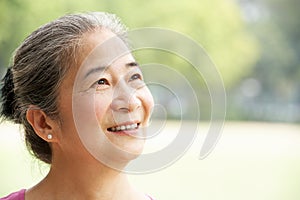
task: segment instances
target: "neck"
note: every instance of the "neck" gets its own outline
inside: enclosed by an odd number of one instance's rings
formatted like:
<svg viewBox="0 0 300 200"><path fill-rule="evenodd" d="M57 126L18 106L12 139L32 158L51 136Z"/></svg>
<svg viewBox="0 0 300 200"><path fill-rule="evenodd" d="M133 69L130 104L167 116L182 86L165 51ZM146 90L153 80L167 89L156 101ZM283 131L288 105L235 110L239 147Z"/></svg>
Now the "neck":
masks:
<svg viewBox="0 0 300 200"><path fill-rule="evenodd" d="M65 190L64 193L68 194L68 198L70 198L69 194L73 194L76 196L82 196L78 199L114 199L115 195L122 193L126 193L126 190L129 190L127 177L123 174L107 167L103 165L97 169L91 169L91 167L87 167L79 169L74 169L70 168L65 170L61 173L57 171L57 168L53 167L50 171L48 176L52 184L53 182L57 186L56 190ZM66 197L62 199L67 199Z"/></svg>
<svg viewBox="0 0 300 200"><path fill-rule="evenodd" d="M129 183L126 175L121 172L117 171L106 166L94 159L90 162L85 162L70 160L63 162L52 162L51 168L46 178L35 187L31 191L38 191L38 193L31 193L35 194L35 198L27 198L30 199L48 199L41 195L49 195L49 199L82 199L90 200L101 199L113 200L118 199L133 199L137 196L141 197L142 195L135 191ZM63 165L59 164L63 163Z"/></svg>

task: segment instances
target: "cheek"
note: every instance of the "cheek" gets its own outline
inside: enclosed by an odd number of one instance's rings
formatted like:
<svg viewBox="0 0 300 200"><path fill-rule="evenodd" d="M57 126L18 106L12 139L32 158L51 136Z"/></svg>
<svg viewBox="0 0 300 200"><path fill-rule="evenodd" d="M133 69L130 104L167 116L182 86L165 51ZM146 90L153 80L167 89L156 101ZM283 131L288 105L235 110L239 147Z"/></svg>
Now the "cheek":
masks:
<svg viewBox="0 0 300 200"><path fill-rule="evenodd" d="M100 94L96 94L94 100L94 111L98 121L101 122L102 122L104 117L108 111L110 107L111 102L111 98L107 95Z"/></svg>
<svg viewBox="0 0 300 200"><path fill-rule="evenodd" d="M94 117L93 106L93 97L88 95L86 96L81 96L73 99L73 108L74 117L79 117L82 119L89 119L92 117Z"/></svg>
<svg viewBox="0 0 300 200"><path fill-rule="evenodd" d="M99 121L98 117L102 117L103 116L98 116L98 113L101 113L102 106L99 106L99 103L97 103L96 95L90 94L83 94L85 95L80 95L76 96L73 100L73 113L75 125L75 127L81 141L85 147L88 151L92 151L92 149L97 149L97 146L102 143L101 142L102 131L99 125Z"/></svg>
<svg viewBox="0 0 300 200"><path fill-rule="evenodd" d="M147 120L149 119L152 112L152 110L154 106L154 100L152 95L149 89L147 88L146 88L140 93L142 94L140 94L143 105L145 112Z"/></svg>
<svg viewBox="0 0 300 200"><path fill-rule="evenodd" d="M77 130L79 134L85 141L87 137L92 138L103 132L101 128L106 119L105 117L107 113L108 109L110 105L110 94L99 93L95 92L90 92L92 93L87 93L79 94L73 98L73 109L75 125ZM89 140L88 143L92 143Z"/></svg>

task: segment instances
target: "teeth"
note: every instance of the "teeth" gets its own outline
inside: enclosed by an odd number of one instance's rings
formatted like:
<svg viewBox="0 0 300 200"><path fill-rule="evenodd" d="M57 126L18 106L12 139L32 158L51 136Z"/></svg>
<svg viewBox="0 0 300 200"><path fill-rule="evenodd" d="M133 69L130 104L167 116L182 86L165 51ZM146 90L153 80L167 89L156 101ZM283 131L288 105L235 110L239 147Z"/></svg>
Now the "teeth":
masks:
<svg viewBox="0 0 300 200"><path fill-rule="evenodd" d="M123 125L115 127L110 128L110 131L114 131L112 132L119 131L130 130L135 129L139 126L138 125L136 122L135 124L127 125Z"/></svg>
<svg viewBox="0 0 300 200"><path fill-rule="evenodd" d="M126 126L122 125L120 128L120 130L124 131L126 128Z"/></svg>

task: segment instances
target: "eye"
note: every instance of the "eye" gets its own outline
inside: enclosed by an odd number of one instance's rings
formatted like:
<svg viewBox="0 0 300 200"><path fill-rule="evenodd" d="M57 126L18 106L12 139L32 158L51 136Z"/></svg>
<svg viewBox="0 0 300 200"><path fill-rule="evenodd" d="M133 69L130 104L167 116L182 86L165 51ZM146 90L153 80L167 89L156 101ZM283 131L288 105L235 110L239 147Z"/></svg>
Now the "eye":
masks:
<svg viewBox="0 0 300 200"><path fill-rule="evenodd" d="M99 85L109 85L109 83L107 79L103 78L102 78L98 80L97 83Z"/></svg>
<svg viewBox="0 0 300 200"><path fill-rule="evenodd" d="M95 81L94 87L96 88L96 91L101 91L110 87L110 84L108 80L104 78L99 79L96 83Z"/></svg>
<svg viewBox="0 0 300 200"><path fill-rule="evenodd" d="M140 79L138 80L142 80L142 78L141 74L135 73L137 74L135 74L130 77L130 81Z"/></svg>
<svg viewBox="0 0 300 200"><path fill-rule="evenodd" d="M131 86L132 87L136 89L139 89L145 86L145 81L144 83L143 77L141 73L137 73L133 74L131 77L130 75L129 83Z"/></svg>

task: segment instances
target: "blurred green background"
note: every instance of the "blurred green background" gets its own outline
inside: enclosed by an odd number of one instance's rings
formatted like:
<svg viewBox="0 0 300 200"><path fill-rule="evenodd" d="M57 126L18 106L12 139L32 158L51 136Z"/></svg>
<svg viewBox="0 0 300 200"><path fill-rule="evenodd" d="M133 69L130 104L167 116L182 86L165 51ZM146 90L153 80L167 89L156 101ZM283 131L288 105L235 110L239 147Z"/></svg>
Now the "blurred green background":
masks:
<svg viewBox="0 0 300 200"><path fill-rule="evenodd" d="M216 150L207 159L200 161L196 158L202 144L196 142L195 149L188 152L186 156L169 168L155 174L132 178L142 187L153 192L158 197L166 199L234 199L300 199L300 194L298 190L300 174L299 140L300 104L300 30L300 0L192 0L180 1L166 0L162 1L156 0L145 1L141 0L124 1L120 0L54 0L50 1L20 0L0 0L0 73L1 77L10 63L11 55L24 38L39 26L67 13L91 11L105 11L117 14L130 29L145 27L160 27L177 31L193 39L203 46L223 77L227 96L227 112L226 121L233 121L225 124L224 132ZM18 128L10 124L1 124L0 129L0 159L1 163L0 176L0 196L17 188L30 186L42 177L43 166L28 157L20 139ZM189 74L190 68L183 67L188 64L173 56L150 51L138 56L142 63L155 62L171 66L184 74ZM204 82L191 79L192 84L200 84L199 92L201 112L201 122L210 119L210 100ZM194 105L189 105L183 115L190 116ZM175 121L178 117L178 113L170 112L167 117ZM165 102L166 107L172 106L171 98ZM199 130L199 138L204 138L203 131ZM181 91L186 91L179 85L175 86ZM200 125L204 130L208 125L204 123ZM164 184L156 184L164 180ZM254 123L256 121L269 123Z"/></svg>
<svg viewBox="0 0 300 200"><path fill-rule="evenodd" d="M296 0L288 0L284 1L278 0L200 0L177 1L168 0L162 1L157 0L145 1L138 0L124 1L119 0L110 1L88 0L84 1L56 0L49 1L19 0L0 0L0 71L2 75L9 64L12 53L25 37L39 26L60 16L67 13L91 11L105 11L117 14L130 29L145 27L161 27L180 32L197 41L208 53L222 75L225 85L228 100L227 119L232 120L255 120L289 122L300 122L300 84L298 80L300 76L299 14L298 10L300 2ZM153 62L162 63L184 71L185 69L179 59L162 54L155 54L150 52L141 59L145 62ZM202 119L210 119L209 110L202 113ZM204 98L202 108L209 106L209 98ZM191 108L186 114L188 116L195 109ZM178 116L170 114L170 119Z"/></svg>

